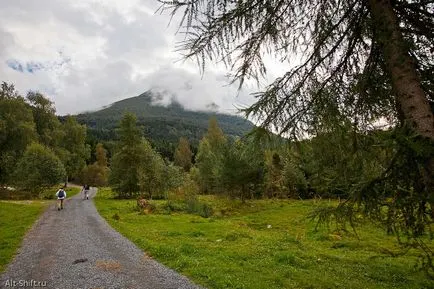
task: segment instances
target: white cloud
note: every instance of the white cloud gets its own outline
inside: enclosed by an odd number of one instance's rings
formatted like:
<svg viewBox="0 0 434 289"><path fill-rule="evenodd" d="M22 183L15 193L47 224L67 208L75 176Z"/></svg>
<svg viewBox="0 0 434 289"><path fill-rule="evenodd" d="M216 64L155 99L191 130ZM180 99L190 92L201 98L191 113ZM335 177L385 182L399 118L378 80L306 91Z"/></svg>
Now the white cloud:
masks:
<svg viewBox="0 0 434 289"><path fill-rule="evenodd" d="M181 56L174 52L176 24L168 25L170 17L154 13L159 5L156 0L49 0L39 1L17 0L1 0L0 6L0 81L12 82L23 94L30 90L38 90L46 94L54 101L59 114L74 113L96 109L121 99L137 95L151 88L168 93L164 100L169 101L172 95L176 95L177 100L188 109L203 110L213 103L217 105L221 111L232 113L236 111L235 107L246 106L253 102L247 91L237 92L236 86L227 86L228 82L221 67L211 67L203 76L199 75L197 67L190 62L177 62ZM8 66L8 61L16 61L25 67L29 62L38 65L39 69L30 72L24 69L23 73Z"/></svg>
<svg viewBox="0 0 434 289"><path fill-rule="evenodd" d="M210 73L206 73L202 78L199 74L192 73L180 68L174 68L170 66L162 67L146 77L148 84L153 90L165 93L160 103L168 105L173 97L186 108L192 110L203 110L214 104L219 107L219 111L227 113L236 113L239 108L243 107L248 103L252 103L252 97L244 91L238 92L236 85L227 85L229 80L222 74Z"/></svg>

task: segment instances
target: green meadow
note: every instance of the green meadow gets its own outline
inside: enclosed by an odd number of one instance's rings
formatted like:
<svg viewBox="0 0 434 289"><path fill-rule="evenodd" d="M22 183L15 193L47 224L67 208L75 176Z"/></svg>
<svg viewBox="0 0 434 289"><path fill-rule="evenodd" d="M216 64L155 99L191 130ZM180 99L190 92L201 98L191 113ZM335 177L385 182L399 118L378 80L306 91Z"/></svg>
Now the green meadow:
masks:
<svg viewBox="0 0 434 289"><path fill-rule="evenodd" d="M316 231L316 224L306 216L315 208L329 201L271 200L256 200L243 203L237 201L209 196L200 196L200 201L207 204L213 208L214 214L208 218L186 213L182 208L182 204L172 203L169 207L166 201L152 201L154 212L145 214L138 211L135 200L114 200L109 189L101 189L98 194L95 202L99 212L112 226L142 249L151 257L208 288L383 288L433 288L434 284L418 266L418 252L410 251L404 255L400 254L401 250L394 237L388 235L381 229L369 224L362 225L356 232L350 229L337 231L332 228L321 227Z"/></svg>

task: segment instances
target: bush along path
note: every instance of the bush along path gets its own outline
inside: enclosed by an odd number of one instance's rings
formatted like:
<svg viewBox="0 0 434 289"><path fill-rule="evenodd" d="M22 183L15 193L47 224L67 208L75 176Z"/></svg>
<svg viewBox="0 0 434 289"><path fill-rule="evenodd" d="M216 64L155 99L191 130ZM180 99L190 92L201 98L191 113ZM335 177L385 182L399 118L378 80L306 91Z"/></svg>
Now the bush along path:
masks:
<svg viewBox="0 0 434 289"><path fill-rule="evenodd" d="M185 277L167 268L148 257L132 243L110 227L98 213L91 199L96 195L96 189L92 189L90 193L90 200L83 200L81 193L65 201L65 210L57 211L55 206L50 206L26 236L16 257L0 277L0 288L14 287L18 287L23 283L26 287L65 288L154 288L201 288L192 283Z"/></svg>

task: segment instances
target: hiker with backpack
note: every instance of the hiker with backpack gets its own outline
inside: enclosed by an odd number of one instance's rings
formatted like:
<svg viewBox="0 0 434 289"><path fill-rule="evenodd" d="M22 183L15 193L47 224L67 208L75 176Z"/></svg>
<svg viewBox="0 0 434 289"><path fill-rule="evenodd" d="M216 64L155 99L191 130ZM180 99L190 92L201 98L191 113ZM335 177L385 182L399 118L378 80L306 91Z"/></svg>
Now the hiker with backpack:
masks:
<svg viewBox="0 0 434 289"><path fill-rule="evenodd" d="M84 195L84 199L89 199L89 194L90 186L86 184L84 185L82 190Z"/></svg>
<svg viewBox="0 0 434 289"><path fill-rule="evenodd" d="M66 197L66 193L63 187L62 187L56 192L56 196L58 201L58 210L61 211L59 210L63 209L63 206L64 200Z"/></svg>

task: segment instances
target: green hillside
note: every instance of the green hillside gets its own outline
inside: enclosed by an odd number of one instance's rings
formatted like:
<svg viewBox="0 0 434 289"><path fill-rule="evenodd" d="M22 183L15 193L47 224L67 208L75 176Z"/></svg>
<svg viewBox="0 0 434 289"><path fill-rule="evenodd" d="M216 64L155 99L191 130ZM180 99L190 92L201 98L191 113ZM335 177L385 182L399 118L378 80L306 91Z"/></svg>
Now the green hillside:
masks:
<svg viewBox="0 0 434 289"><path fill-rule="evenodd" d="M206 131L209 119L212 115L216 117L220 126L225 134L233 136L242 136L248 132L253 128L253 124L243 118L238 116L185 110L179 103L175 102L167 106L153 105L153 95L149 90L141 95L116 102L109 106L98 111L80 114L76 116L79 122L87 125L90 139L97 141L110 141L116 138L115 130L122 115L126 112L131 112L137 115L139 122L143 127L145 137L149 139L154 146L164 155L169 157L178 141L181 136L187 137L195 148Z"/></svg>

